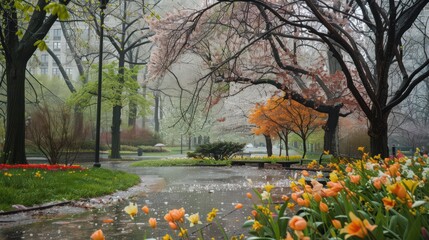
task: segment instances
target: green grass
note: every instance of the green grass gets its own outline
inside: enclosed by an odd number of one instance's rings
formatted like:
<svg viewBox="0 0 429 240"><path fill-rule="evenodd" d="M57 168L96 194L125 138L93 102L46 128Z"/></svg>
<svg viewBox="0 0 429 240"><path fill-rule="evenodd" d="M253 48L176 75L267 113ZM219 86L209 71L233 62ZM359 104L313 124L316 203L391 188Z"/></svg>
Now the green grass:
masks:
<svg viewBox="0 0 429 240"><path fill-rule="evenodd" d="M111 170L100 168L91 168L91 169L80 171L39 171L41 177L36 176L37 169L11 169L6 171L0 170L0 210L11 210L13 204L20 204L26 206L31 206L45 203L53 201L72 200L95 197L110 194L118 190L124 190L138 183L140 179L137 175L129 174L124 172ZM5 172L13 175L11 176L6 176Z"/></svg>
<svg viewBox="0 0 429 240"><path fill-rule="evenodd" d="M167 159L159 160L161 159L155 160L144 160L136 162L131 164L131 166L136 167L156 167L175 166L189 166L210 165L214 165L212 166L221 165L230 165L231 161L227 160L220 160L218 161L206 159L184 159L180 158L182 159Z"/></svg>

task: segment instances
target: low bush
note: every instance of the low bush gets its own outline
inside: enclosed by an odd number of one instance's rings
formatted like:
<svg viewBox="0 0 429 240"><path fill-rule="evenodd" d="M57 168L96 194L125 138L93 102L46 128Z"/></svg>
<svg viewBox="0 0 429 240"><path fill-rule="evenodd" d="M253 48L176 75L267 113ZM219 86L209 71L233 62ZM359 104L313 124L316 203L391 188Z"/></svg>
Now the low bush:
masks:
<svg viewBox="0 0 429 240"><path fill-rule="evenodd" d="M228 142L216 142L214 143L204 144L197 147L197 148L194 153L196 157L199 153L202 157L214 158L216 160L224 160L230 158L233 154L243 150L242 149L244 148L245 144L240 143Z"/></svg>

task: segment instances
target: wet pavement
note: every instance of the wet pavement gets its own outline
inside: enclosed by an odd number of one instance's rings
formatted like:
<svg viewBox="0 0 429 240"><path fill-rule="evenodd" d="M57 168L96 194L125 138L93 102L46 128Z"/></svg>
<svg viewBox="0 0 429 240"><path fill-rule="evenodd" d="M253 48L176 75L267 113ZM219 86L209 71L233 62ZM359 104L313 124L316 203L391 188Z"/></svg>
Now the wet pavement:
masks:
<svg viewBox="0 0 429 240"><path fill-rule="evenodd" d="M289 193L289 177L296 172L278 169L261 169L251 166L227 167L128 167L129 163L115 162L103 163L102 167L127 171L141 176L142 183L126 192L118 193L130 198L124 201L118 201L111 205L103 206L101 200L101 207L88 210L70 207L70 209L53 208L47 212L34 212L39 221L27 224L25 217L10 225L0 222L0 240L33 239L37 240L54 239L88 239L92 232L98 229L102 229L108 239L142 239L152 237L159 238L167 233L174 234L168 227L163 217L171 209L184 207L187 214L199 213L203 224L189 228L189 223L185 223L191 234L206 223L206 215L214 208L218 208L219 223L223 226L230 236L248 232L240 227L250 214L252 202L244 196L246 192L253 192L248 180L252 179L253 187L259 188L269 182L277 187L275 191L278 195ZM139 209L146 204L151 210L148 217L140 211L134 221L122 210L131 201L138 203ZM213 224L203 230L206 238L213 237L220 240L221 234L217 226ZM154 230L150 229L147 222L150 216L158 220L158 228ZM234 211L234 205L239 202L245 204L242 209ZM103 219L114 219L113 223L103 223ZM195 232L193 239L197 236ZM111 197L115 197L114 193Z"/></svg>

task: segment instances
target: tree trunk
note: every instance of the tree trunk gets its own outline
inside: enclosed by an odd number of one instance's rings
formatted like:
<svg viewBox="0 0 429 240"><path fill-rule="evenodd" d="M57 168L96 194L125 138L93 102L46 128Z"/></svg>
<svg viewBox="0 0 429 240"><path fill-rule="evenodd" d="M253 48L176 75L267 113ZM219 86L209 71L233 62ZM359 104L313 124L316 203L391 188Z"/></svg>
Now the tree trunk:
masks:
<svg viewBox="0 0 429 240"><path fill-rule="evenodd" d="M6 61L7 89L7 118L5 142L3 153L3 162L9 164L26 164L27 162L25 152L25 81L26 61L16 58L13 62Z"/></svg>
<svg viewBox="0 0 429 240"><path fill-rule="evenodd" d="M159 125L159 94L160 93L156 92L154 94L155 107L154 105L154 127L155 133L159 134L160 129Z"/></svg>
<svg viewBox="0 0 429 240"><path fill-rule="evenodd" d="M286 155L287 159L289 156L289 152L288 141L288 137L289 133L285 133L284 136L284 140Z"/></svg>
<svg viewBox="0 0 429 240"><path fill-rule="evenodd" d="M129 106L129 110L128 125L129 127L133 127L133 130L136 126L137 110L137 106L135 102L134 101L130 101Z"/></svg>
<svg viewBox="0 0 429 240"><path fill-rule="evenodd" d="M114 106L113 109L112 124L111 129L112 143L111 154L111 158L112 158L116 159L121 158L120 153L120 135L121 115L121 111L122 107L120 106Z"/></svg>
<svg viewBox="0 0 429 240"><path fill-rule="evenodd" d="M121 83L117 90L116 89L115 98L117 98L115 102L117 105L113 107L112 114L112 118L111 135L112 139L111 158L115 158L116 159L121 158L120 153L120 132L121 120L122 100L121 102L122 96L122 86L125 80L124 77L125 55L122 53L120 53L119 60L118 69L119 77L118 81Z"/></svg>
<svg viewBox="0 0 429 240"><path fill-rule="evenodd" d="M272 150L272 141L270 136L268 135L264 135L266 143L267 154L269 158L270 157L271 157L273 153Z"/></svg>
<svg viewBox="0 0 429 240"><path fill-rule="evenodd" d="M368 119L369 121L369 125L368 134L370 138L370 156L374 156L380 154L381 154L382 159L389 157L388 140L388 125L387 121L388 117L388 113L384 113L381 117L382 118L372 118Z"/></svg>
<svg viewBox="0 0 429 240"><path fill-rule="evenodd" d="M307 151L306 141L307 143L306 138L302 138L303 144L303 152L302 159L304 159Z"/></svg>
<svg viewBox="0 0 429 240"><path fill-rule="evenodd" d="M328 120L323 128L325 132L324 137L324 151L328 150L332 155L337 156L338 154L337 133L338 133L337 129L338 129L339 116L340 108L333 108L333 110L329 112L328 116Z"/></svg>

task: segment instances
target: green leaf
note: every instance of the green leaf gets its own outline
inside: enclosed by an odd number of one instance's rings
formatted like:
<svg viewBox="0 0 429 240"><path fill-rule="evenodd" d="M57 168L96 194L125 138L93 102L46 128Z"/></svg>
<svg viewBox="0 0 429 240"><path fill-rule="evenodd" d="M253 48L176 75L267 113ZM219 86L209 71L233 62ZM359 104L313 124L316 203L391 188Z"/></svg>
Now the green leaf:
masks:
<svg viewBox="0 0 429 240"><path fill-rule="evenodd" d="M242 227L245 228L251 227L254 223L254 220L249 220L245 222Z"/></svg>
<svg viewBox="0 0 429 240"><path fill-rule="evenodd" d="M66 5L60 3L54 2L50 2L49 4L44 7L44 9L45 11L54 15L58 16L59 20L66 20L69 18L69 14L67 10Z"/></svg>
<svg viewBox="0 0 429 240"><path fill-rule="evenodd" d="M48 46L47 46L45 41L43 40L37 40L33 45L37 47L40 51L46 51L48 48Z"/></svg>

